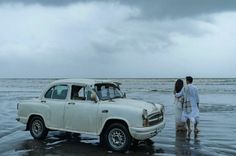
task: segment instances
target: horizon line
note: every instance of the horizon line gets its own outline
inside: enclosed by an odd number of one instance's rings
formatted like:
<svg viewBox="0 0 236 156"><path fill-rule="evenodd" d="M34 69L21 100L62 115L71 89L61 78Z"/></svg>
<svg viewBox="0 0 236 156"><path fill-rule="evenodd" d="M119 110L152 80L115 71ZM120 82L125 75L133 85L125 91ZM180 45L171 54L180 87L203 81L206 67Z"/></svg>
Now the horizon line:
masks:
<svg viewBox="0 0 236 156"><path fill-rule="evenodd" d="M186 77L0 77L0 79L183 79ZM194 77L194 79L236 79L236 77Z"/></svg>

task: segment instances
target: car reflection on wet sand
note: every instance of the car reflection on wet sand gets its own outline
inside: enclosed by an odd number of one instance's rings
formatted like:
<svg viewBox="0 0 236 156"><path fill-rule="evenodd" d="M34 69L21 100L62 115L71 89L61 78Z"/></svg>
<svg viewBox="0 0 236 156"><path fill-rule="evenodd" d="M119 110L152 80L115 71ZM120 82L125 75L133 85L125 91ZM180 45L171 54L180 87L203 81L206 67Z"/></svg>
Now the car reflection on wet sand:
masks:
<svg viewBox="0 0 236 156"><path fill-rule="evenodd" d="M94 155L98 156L111 155L128 155L132 156L151 155L161 155L166 153L162 148L158 147L158 145L154 139L148 141L142 142L142 141L132 145L129 151L125 153L119 153L108 151L103 147L99 143L99 138L95 136L87 135L79 135L63 132L50 132L46 140L34 140L27 131L18 130L18 131L12 133L4 137L1 141L1 146L0 144L1 149L5 149L5 152L0 150L2 155L10 155L39 156L43 156L48 155L53 156L60 155L64 155L75 156L73 155L82 156L86 156L86 155L90 156ZM175 148L175 152L172 154L181 155L199 155L204 154L199 152L195 149L201 148L199 137L198 135L194 137L189 136L185 133L176 133ZM169 154L173 152L168 151ZM204 153L206 154L206 150ZM210 153L207 154L212 155ZM187 138L190 137L191 139Z"/></svg>
<svg viewBox="0 0 236 156"><path fill-rule="evenodd" d="M99 144L99 138L97 137L85 135L81 135L76 136L69 133L61 132L50 132L50 133L47 139L43 140L38 140L30 139L30 135L26 140L19 140L13 144L12 149L11 151L9 148L7 153L3 153L6 155L12 155L10 154L19 155L29 156L40 155L48 155L52 156L57 155L68 155L72 156L74 155L81 156L90 155L88 156L94 155L99 156L110 155L112 152L112 155L136 155L134 156L141 155L151 155L157 153L164 153L164 151L160 148L154 147L152 141L145 142L141 142L140 141L138 145L132 145L130 149L130 150L125 153L118 153L110 151L108 151L103 147Z"/></svg>

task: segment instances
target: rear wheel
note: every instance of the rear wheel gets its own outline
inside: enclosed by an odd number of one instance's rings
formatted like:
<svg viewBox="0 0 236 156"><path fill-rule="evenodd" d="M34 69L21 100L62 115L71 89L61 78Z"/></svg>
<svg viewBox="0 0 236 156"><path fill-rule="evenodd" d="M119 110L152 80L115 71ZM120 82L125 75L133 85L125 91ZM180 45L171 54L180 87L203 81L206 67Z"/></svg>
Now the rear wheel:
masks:
<svg viewBox="0 0 236 156"><path fill-rule="evenodd" d="M37 117L33 117L30 121L29 127L31 135L35 138L33 139L45 139L48 133L48 129L45 126L43 119L41 117L35 116Z"/></svg>
<svg viewBox="0 0 236 156"><path fill-rule="evenodd" d="M129 149L131 142L131 137L129 132L127 128L122 124L118 123L114 123L109 126L105 134L105 142L108 149L114 151L127 151Z"/></svg>

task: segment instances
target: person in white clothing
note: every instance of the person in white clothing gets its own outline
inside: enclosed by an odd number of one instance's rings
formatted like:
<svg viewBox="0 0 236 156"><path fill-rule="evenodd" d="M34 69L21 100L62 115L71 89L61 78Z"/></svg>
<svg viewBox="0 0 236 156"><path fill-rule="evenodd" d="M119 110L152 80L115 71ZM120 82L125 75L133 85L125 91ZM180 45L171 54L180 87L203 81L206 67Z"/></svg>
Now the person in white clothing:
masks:
<svg viewBox="0 0 236 156"><path fill-rule="evenodd" d="M187 76L186 79L187 86L183 87L183 88L180 92L175 94L175 95L177 98L183 96L184 98L183 106L182 119L183 122L186 122L188 129L189 132L191 132L190 124L190 120L194 125L194 132L196 133L200 132L199 131L197 127L197 126L199 122L199 98L198 91L197 87L192 84L193 80L194 79L190 76Z"/></svg>

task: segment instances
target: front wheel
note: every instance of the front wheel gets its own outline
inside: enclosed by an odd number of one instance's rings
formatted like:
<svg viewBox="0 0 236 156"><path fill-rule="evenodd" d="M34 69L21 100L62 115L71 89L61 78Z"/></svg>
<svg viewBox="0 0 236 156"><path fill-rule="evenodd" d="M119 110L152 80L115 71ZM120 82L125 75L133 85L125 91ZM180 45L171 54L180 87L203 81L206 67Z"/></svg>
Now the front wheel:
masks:
<svg viewBox="0 0 236 156"><path fill-rule="evenodd" d="M41 117L35 116L37 117L33 117L30 121L30 125L29 126L31 127L29 127L31 135L35 138L33 139L45 139L48 133L48 129L45 126L43 119Z"/></svg>
<svg viewBox="0 0 236 156"><path fill-rule="evenodd" d="M129 149L131 142L131 138L130 134L128 130L124 125L119 123L115 123L115 124L110 125L107 130L105 134L105 139L106 145L109 150L116 151L127 151Z"/></svg>

